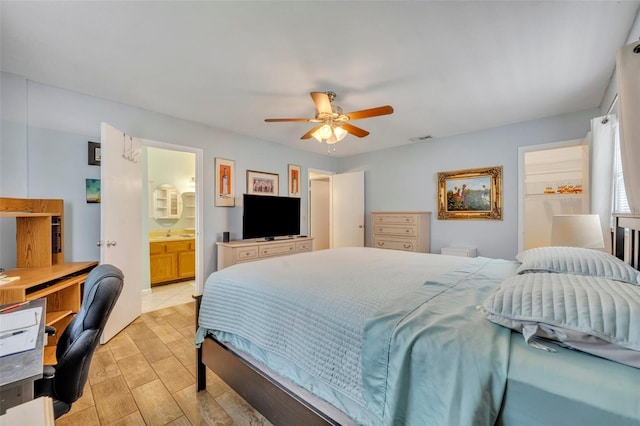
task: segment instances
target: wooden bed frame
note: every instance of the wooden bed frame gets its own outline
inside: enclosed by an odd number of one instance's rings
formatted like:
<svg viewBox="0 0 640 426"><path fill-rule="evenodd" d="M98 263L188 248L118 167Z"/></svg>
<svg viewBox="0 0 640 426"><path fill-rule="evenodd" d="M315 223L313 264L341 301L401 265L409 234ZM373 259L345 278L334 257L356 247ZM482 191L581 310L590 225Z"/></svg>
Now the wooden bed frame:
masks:
<svg viewBox="0 0 640 426"><path fill-rule="evenodd" d="M200 391L206 388L206 368L208 367L274 425L287 425L296 424L313 426L320 425L340 425L335 420L289 390L267 374L238 355L222 343L209 336L196 351L197 390ZM640 270L640 216L626 215L615 215L616 228L613 237L614 255ZM196 297L196 330L202 295Z"/></svg>
<svg viewBox="0 0 640 426"><path fill-rule="evenodd" d="M209 368L274 425L289 425L293 424L313 426L340 425L340 424L305 401L255 366L240 357L222 343L208 335L196 353L197 391L205 390L206 386L206 368ZM198 326L198 315L200 308L202 295L197 295L196 300L196 330Z"/></svg>

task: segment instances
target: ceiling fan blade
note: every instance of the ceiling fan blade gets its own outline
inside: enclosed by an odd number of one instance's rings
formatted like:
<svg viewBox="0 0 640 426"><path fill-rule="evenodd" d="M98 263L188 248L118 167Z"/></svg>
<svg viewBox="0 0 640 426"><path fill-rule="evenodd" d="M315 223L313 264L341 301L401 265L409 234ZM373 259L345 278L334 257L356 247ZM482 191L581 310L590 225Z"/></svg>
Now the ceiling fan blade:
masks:
<svg viewBox="0 0 640 426"><path fill-rule="evenodd" d="M302 118L268 118L270 119L265 119L265 122L309 122L314 120L316 119Z"/></svg>
<svg viewBox="0 0 640 426"><path fill-rule="evenodd" d="M310 94L316 106L318 113L323 113L332 114L332 110L328 95L324 92L311 92Z"/></svg>
<svg viewBox="0 0 640 426"><path fill-rule="evenodd" d="M340 126L345 130L351 134L353 135L361 138L366 136L369 135L369 132L365 130L347 123L341 123Z"/></svg>
<svg viewBox="0 0 640 426"><path fill-rule="evenodd" d="M372 117L390 114L394 112L393 108L388 105L386 106L382 106L380 107L363 110L346 113L344 115L348 116L350 120L354 120Z"/></svg>
<svg viewBox="0 0 640 426"><path fill-rule="evenodd" d="M311 138L313 133L321 127L322 127L322 123L321 125L316 126L311 129L300 138L301 139L307 139Z"/></svg>

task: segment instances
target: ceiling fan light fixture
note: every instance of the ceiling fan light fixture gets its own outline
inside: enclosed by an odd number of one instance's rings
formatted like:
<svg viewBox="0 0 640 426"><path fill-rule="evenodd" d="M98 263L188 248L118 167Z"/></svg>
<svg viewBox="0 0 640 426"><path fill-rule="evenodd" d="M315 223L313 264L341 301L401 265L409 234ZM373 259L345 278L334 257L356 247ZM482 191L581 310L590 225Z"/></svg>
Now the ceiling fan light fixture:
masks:
<svg viewBox="0 0 640 426"><path fill-rule="evenodd" d="M308 139L312 137L320 143L326 143L333 146L333 151L335 151L335 144L345 138L347 134L351 134L360 138L366 137L370 133L349 123L350 121L390 114L393 114L393 108L389 105L355 111L344 113L342 106L333 104L336 94L330 90L326 92L310 92L310 95L316 107L316 115L312 118L273 118L265 119L266 122L306 122L317 123L314 127L302 136L301 139Z"/></svg>
<svg viewBox="0 0 640 426"><path fill-rule="evenodd" d="M318 131L322 139L329 139L333 135L333 131L332 128L329 124L324 124Z"/></svg>
<svg viewBox="0 0 640 426"><path fill-rule="evenodd" d="M334 126L334 134L338 142L345 138L348 133L348 132L341 127L340 126L336 126L335 128Z"/></svg>
<svg viewBox="0 0 640 426"><path fill-rule="evenodd" d="M330 138L325 140L325 141L328 145L332 145L338 142L340 140L338 139L337 139L335 135L332 135Z"/></svg>
<svg viewBox="0 0 640 426"><path fill-rule="evenodd" d="M319 130L317 130L311 134L314 139L321 143L323 142L323 139L321 138Z"/></svg>

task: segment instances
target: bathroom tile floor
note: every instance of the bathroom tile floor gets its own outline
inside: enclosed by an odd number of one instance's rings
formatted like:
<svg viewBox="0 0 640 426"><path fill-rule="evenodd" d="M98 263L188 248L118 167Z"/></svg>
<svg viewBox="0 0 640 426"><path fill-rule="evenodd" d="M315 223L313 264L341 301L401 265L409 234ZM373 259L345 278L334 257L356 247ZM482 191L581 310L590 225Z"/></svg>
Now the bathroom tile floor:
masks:
<svg viewBox="0 0 640 426"><path fill-rule="evenodd" d="M142 311L143 313L157 310L193 301L192 295L195 293L195 281L193 280L153 287L151 289L151 293L142 296Z"/></svg>

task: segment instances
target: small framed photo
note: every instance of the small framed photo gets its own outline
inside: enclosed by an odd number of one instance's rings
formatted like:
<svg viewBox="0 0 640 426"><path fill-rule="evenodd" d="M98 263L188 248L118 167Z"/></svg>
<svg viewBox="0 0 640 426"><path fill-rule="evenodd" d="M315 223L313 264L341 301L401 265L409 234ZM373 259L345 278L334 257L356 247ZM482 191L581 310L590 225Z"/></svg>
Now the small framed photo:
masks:
<svg viewBox="0 0 640 426"><path fill-rule="evenodd" d="M235 206L235 198L234 194L235 190L235 161L221 158L215 158L215 206L230 207Z"/></svg>
<svg viewBox="0 0 640 426"><path fill-rule="evenodd" d="M289 197L301 197L301 189L300 191L301 183L301 167L297 165L289 164L288 167L288 193Z"/></svg>
<svg viewBox="0 0 640 426"><path fill-rule="evenodd" d="M438 172L437 178L438 184L438 219L466 219L503 220L503 205L502 201L503 193L503 170L502 166L442 172Z"/></svg>
<svg viewBox="0 0 640 426"><path fill-rule="evenodd" d="M100 188L100 179L85 179L86 197L86 203L101 203Z"/></svg>
<svg viewBox="0 0 640 426"><path fill-rule="evenodd" d="M275 196L279 195L279 175L277 174L255 171L247 170L247 194L264 195L268 195Z"/></svg>
<svg viewBox="0 0 640 426"><path fill-rule="evenodd" d="M100 143L88 141L88 165L95 165L100 166L101 162L101 150Z"/></svg>

